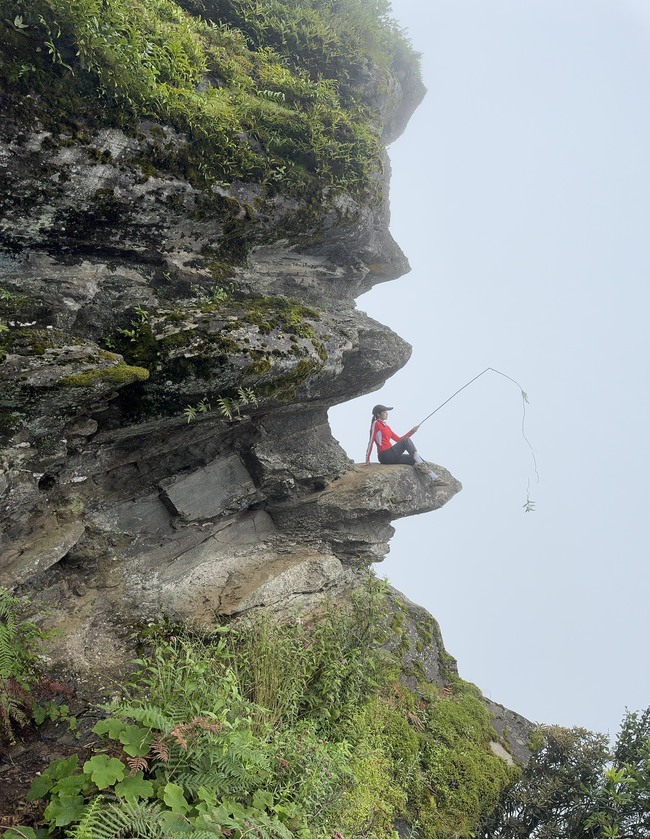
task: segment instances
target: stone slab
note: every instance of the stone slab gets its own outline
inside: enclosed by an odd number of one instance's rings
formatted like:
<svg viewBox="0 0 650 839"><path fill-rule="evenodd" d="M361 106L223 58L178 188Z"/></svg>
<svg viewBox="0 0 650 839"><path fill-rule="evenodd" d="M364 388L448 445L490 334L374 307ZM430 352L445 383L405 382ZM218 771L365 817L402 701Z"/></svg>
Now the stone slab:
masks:
<svg viewBox="0 0 650 839"><path fill-rule="evenodd" d="M44 526L39 537L30 542L22 544L20 550L7 556L8 563L0 569L0 585L9 589L21 584L52 566L62 559L80 539L84 532L84 525L78 522L71 523L51 530Z"/></svg>
<svg viewBox="0 0 650 839"><path fill-rule="evenodd" d="M255 500L257 493L256 488L248 472L236 455L218 459L204 467L189 474L180 476L160 483L161 499L172 514L179 516L185 521L195 521L209 519L244 509Z"/></svg>
<svg viewBox="0 0 650 839"><path fill-rule="evenodd" d="M169 511L156 493L146 496L111 505L107 504L100 510L94 512L91 518L92 522L102 530L128 534L134 536L145 534L166 534L172 531Z"/></svg>

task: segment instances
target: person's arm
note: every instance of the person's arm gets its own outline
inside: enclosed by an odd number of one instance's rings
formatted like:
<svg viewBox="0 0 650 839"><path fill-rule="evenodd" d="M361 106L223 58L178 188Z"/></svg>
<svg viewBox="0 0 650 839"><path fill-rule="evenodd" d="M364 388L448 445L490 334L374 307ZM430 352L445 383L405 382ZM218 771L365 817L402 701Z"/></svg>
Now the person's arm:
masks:
<svg viewBox="0 0 650 839"><path fill-rule="evenodd" d="M366 456L365 460L366 464L369 464L373 446L375 442L376 425L376 421L373 421L371 425L370 434L369 440L366 452Z"/></svg>
<svg viewBox="0 0 650 839"><path fill-rule="evenodd" d="M401 436L396 435L390 428L387 429L390 438L396 442L398 442L404 439L412 436L419 428L419 426L415 426L406 433Z"/></svg>

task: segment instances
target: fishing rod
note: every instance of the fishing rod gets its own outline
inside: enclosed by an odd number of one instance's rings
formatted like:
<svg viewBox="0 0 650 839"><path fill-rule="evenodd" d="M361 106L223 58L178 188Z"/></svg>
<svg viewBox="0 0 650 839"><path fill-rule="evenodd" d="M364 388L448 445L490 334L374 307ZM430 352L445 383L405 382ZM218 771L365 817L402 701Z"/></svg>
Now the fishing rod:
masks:
<svg viewBox="0 0 650 839"><path fill-rule="evenodd" d="M507 379L512 382L519 388L522 398L523 410L521 428L522 437L530 449L537 481L539 483L539 474L534 450L525 433L526 405L528 402L528 398L527 394L516 380L503 372L491 367L486 368L461 387L423 419L416 427L420 426L447 404L456 396L487 372L493 372ZM534 511L534 502L530 498L529 492L530 486L530 480L528 480L527 500L523 507L526 512Z"/></svg>
<svg viewBox="0 0 650 839"><path fill-rule="evenodd" d="M454 393L421 421L418 425L422 425L427 420L436 413L456 396L475 381L486 373L492 371L508 379L518 386L522 394L524 401L528 401L527 395L521 387L518 382L506 374L489 366L465 384Z"/></svg>

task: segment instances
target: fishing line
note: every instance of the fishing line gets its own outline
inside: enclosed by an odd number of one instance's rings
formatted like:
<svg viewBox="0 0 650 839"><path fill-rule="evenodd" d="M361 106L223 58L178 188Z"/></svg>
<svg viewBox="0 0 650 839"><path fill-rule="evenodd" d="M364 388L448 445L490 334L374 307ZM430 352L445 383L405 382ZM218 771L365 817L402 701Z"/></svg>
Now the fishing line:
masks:
<svg viewBox="0 0 650 839"><path fill-rule="evenodd" d="M488 367L470 380L455 392L422 420L418 425L420 426L447 404L456 396L487 372L493 372L507 379L513 383L519 388L522 398L522 412L521 431L523 439L529 447L538 484L539 482L539 475L535 453L533 447L525 433L526 406L528 403L528 398L527 394L516 380L501 371L491 367ZM527 497L526 502L523 506L525 512L529 512L534 511L535 502L530 499L530 478L527 487Z"/></svg>

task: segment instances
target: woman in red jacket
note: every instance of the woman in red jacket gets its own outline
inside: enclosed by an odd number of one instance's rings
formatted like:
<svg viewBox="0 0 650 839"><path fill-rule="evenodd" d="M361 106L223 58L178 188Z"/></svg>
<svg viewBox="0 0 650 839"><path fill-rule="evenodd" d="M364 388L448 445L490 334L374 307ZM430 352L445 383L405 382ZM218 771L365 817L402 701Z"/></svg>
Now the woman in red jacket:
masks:
<svg viewBox="0 0 650 839"><path fill-rule="evenodd" d="M366 463L370 462L373 445L377 445L377 454L379 462L383 464L404 464L415 465L419 471L425 472L434 480L439 477L429 466L418 453L411 439L412 435L418 430L419 426L415 426L402 436L397 435L387 424L388 412L393 408L378 404L373 408L369 442L366 453Z"/></svg>

